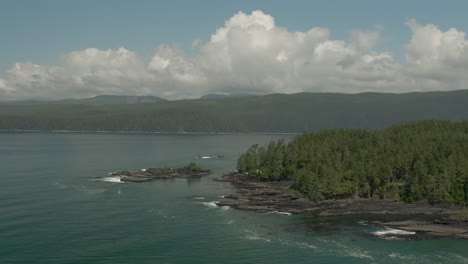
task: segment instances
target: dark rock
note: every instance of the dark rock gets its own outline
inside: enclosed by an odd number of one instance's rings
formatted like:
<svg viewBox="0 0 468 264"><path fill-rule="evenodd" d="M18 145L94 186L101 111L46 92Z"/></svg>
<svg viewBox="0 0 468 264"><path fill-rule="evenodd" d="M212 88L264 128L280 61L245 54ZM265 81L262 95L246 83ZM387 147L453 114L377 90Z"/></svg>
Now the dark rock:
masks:
<svg viewBox="0 0 468 264"><path fill-rule="evenodd" d="M223 196L232 201L221 201L216 205L223 206L228 206L234 209L256 211L272 211L294 213L307 213L304 217L312 219L326 219L360 215L366 215L372 218L377 218L383 221L369 221L370 225L391 227L416 233L409 239L425 239L433 237L450 237L468 239L468 213L463 207L451 205L432 205L425 203L414 203L410 204L380 199L351 198L330 200L314 203L290 189L292 181L275 181L269 182L251 178L246 175L237 173L232 173L221 176L217 181L229 182L238 189L236 193ZM388 221L394 217L403 218L403 221ZM332 220L323 220L327 222Z"/></svg>
<svg viewBox="0 0 468 264"><path fill-rule="evenodd" d="M145 182L151 181L159 179L182 178L188 178L199 177L211 174L211 170L203 169L191 170L186 167L181 168L149 168L144 170L132 171L125 171L115 172L111 175L120 176L120 181L127 182L132 182L136 183Z"/></svg>

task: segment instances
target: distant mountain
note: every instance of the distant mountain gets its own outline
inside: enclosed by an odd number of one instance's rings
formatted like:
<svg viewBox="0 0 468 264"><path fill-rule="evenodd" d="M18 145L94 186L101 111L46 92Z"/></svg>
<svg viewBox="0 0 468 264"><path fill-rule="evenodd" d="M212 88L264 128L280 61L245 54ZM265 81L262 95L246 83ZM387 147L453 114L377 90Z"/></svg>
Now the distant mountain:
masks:
<svg viewBox="0 0 468 264"><path fill-rule="evenodd" d="M49 101L33 100L21 101L3 102L3 104L18 104L22 105L45 104L69 104L92 105L108 105L131 104L150 103L167 101L168 100L159 97L153 96L131 96L109 95L98 95L98 96L87 98L77 99L73 99L53 100Z"/></svg>
<svg viewBox="0 0 468 264"><path fill-rule="evenodd" d="M201 100L203 99L170 101L140 104L127 104L129 98L115 100L103 99L99 104L100 96L95 99L82 99L84 103L75 103L11 104L0 105L0 130L63 130L86 131L127 131L168 132L300 132L334 128L364 128L375 129L405 122L427 119L468 120L468 90L445 92L428 92L399 94L371 93L353 94L323 93L276 94L227 100L223 99Z"/></svg>
<svg viewBox="0 0 468 264"><path fill-rule="evenodd" d="M106 105L127 104L131 104L150 103L166 101L168 100L159 97L153 96L130 96L108 95L99 95L94 97L82 99L67 99L58 101L56 102L63 103L85 104L96 105Z"/></svg>
<svg viewBox="0 0 468 264"><path fill-rule="evenodd" d="M200 99L208 100L227 99L234 99L252 97L257 96L259 95L249 94L234 94L218 93L214 93L212 94L208 94L200 97Z"/></svg>

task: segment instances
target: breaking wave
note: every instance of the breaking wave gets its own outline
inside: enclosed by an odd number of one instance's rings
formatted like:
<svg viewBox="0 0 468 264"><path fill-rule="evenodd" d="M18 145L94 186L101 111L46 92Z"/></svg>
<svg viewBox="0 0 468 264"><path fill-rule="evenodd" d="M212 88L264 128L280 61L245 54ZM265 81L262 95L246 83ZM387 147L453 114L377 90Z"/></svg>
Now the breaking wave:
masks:
<svg viewBox="0 0 468 264"><path fill-rule="evenodd" d="M386 228L383 230L381 230L373 232L371 233L379 237L383 237L387 239L399 239L398 235L399 236L407 236L414 235L417 233L413 231L407 231L398 229L390 228Z"/></svg>
<svg viewBox="0 0 468 264"><path fill-rule="evenodd" d="M385 230L377 231L376 231L372 233L378 236L391 235L412 235L416 234L416 232L410 231L401 230L397 229L387 228Z"/></svg>
<svg viewBox="0 0 468 264"><path fill-rule="evenodd" d="M263 214L276 214L280 215L291 216L292 214L288 212L274 211L269 211L271 212L267 212Z"/></svg>
<svg viewBox="0 0 468 264"><path fill-rule="evenodd" d="M111 177L104 177L97 180L105 182L118 183L123 183L120 178L120 176L113 176Z"/></svg>
<svg viewBox="0 0 468 264"><path fill-rule="evenodd" d="M219 206L215 203L219 203L219 201L211 201L209 202L202 202L201 204L210 208L216 208Z"/></svg>
<svg viewBox="0 0 468 264"><path fill-rule="evenodd" d="M218 158L222 158L225 156L219 155L215 156L197 156L194 158L201 159L211 159Z"/></svg>

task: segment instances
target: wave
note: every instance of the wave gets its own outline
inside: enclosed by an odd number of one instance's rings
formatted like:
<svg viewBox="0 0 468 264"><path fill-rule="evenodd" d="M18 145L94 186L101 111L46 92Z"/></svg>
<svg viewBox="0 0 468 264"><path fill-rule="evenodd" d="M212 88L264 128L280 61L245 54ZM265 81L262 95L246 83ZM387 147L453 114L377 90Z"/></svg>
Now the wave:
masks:
<svg viewBox="0 0 468 264"><path fill-rule="evenodd" d="M208 207L212 208L216 208L219 206L216 204L220 202L218 201L212 201L208 202L202 202L201 204Z"/></svg>
<svg viewBox="0 0 468 264"><path fill-rule="evenodd" d="M271 212L267 212L263 214L276 214L280 215L291 216L292 214L288 212L276 211L269 211Z"/></svg>
<svg viewBox="0 0 468 264"><path fill-rule="evenodd" d="M260 240L268 242L272 242L270 241L272 240L265 238L255 235L249 235L245 237L250 240Z"/></svg>
<svg viewBox="0 0 468 264"><path fill-rule="evenodd" d="M313 245L303 242L299 242L295 244L301 248L317 249L317 247Z"/></svg>
<svg viewBox="0 0 468 264"><path fill-rule="evenodd" d="M118 183L123 183L120 178L120 176L113 176L111 177L104 177L97 180L105 182Z"/></svg>
<svg viewBox="0 0 468 264"><path fill-rule="evenodd" d="M407 231L398 229L390 228L385 228L385 230L383 230L372 232L372 234L373 234L380 237L383 236L389 236L394 235L403 236L414 235L417 233L413 231Z"/></svg>
<svg viewBox="0 0 468 264"><path fill-rule="evenodd" d="M259 240L267 242L271 242L271 239L266 238L259 235L255 231L249 230L244 230L245 234L246 232L247 234L245 237L246 239L251 240Z"/></svg>
<svg viewBox="0 0 468 264"><path fill-rule="evenodd" d="M363 251L359 249L349 249L344 252L344 253L349 256L357 258L364 259L374 260L375 259L371 256L366 253L368 253L367 251Z"/></svg>
<svg viewBox="0 0 468 264"><path fill-rule="evenodd" d="M375 261L373 257L371 256L369 251L364 250L352 243L342 241L328 240L321 240L326 243L330 243L334 245L331 249L327 250L328 253L331 253L335 255L343 255L361 259L368 259L374 261Z"/></svg>
<svg viewBox="0 0 468 264"><path fill-rule="evenodd" d="M199 200L203 200L206 198L201 196L200 196L196 196L191 199Z"/></svg>
<svg viewBox="0 0 468 264"><path fill-rule="evenodd" d="M415 257L413 256L405 256L395 252L393 252L388 255L391 258L396 259L407 260L407 261L411 260L415 260Z"/></svg>
<svg viewBox="0 0 468 264"><path fill-rule="evenodd" d="M197 156L194 158L201 159L211 159L218 158L222 158L225 156L219 155L215 156Z"/></svg>
<svg viewBox="0 0 468 264"><path fill-rule="evenodd" d="M291 216L292 214L288 212L274 211L273 213L281 215Z"/></svg>
<svg viewBox="0 0 468 264"><path fill-rule="evenodd" d="M210 208L218 208L223 211L229 210L230 208L230 206L218 206L217 203L221 202L219 201L212 201L208 202L203 202L199 203Z"/></svg>

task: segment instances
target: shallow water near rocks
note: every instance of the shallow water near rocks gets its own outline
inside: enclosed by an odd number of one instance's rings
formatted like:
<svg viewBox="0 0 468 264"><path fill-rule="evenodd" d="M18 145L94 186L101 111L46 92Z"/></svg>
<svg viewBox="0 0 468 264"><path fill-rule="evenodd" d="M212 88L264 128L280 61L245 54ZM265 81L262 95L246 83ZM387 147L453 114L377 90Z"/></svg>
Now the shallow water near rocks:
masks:
<svg viewBox="0 0 468 264"><path fill-rule="evenodd" d="M413 240L385 239L376 235L393 230L367 226L365 220L358 218L325 228L311 227L310 220L302 216L270 212L247 212L217 206L213 203L223 199L223 195L236 191L227 183L212 181L212 177L234 170L238 155L254 143L263 144L279 138L290 139L291 135L190 135L59 133L0 133L0 263L344 263L468 263L468 241L451 239ZM195 162L216 172L211 176L192 179L171 179L138 184L122 183L107 174L114 171L161 166L183 166Z"/></svg>

